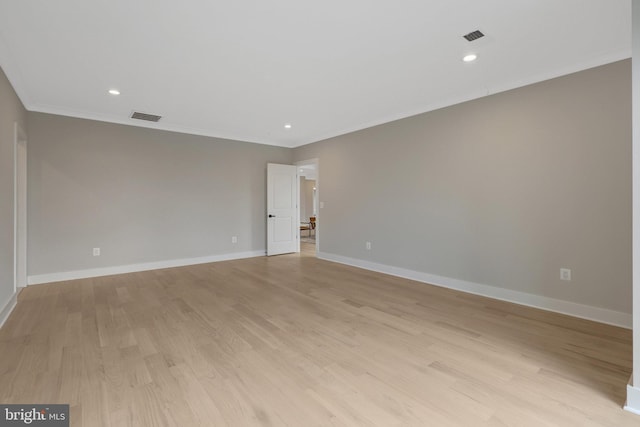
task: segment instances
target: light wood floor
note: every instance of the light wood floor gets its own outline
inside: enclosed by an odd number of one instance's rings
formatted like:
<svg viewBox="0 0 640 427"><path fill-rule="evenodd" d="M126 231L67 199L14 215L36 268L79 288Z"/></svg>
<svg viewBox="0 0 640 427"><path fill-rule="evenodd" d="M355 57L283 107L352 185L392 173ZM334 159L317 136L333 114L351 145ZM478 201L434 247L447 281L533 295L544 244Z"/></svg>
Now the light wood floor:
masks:
<svg viewBox="0 0 640 427"><path fill-rule="evenodd" d="M300 255L258 258L27 287L21 294L15 311L0 332L0 403L70 403L72 426L386 426L640 426L640 417L621 410L631 366L631 331L461 293L318 260L304 252Z"/></svg>

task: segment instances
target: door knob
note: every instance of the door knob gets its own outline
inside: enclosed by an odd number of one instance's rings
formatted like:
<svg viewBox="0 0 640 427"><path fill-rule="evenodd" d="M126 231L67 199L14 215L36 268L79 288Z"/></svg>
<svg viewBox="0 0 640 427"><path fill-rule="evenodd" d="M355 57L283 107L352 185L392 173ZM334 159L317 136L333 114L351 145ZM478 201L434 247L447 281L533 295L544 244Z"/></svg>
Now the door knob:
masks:
<svg viewBox="0 0 640 427"><path fill-rule="evenodd" d="M269 218L273 218L277 216L270 214L268 216Z"/></svg>

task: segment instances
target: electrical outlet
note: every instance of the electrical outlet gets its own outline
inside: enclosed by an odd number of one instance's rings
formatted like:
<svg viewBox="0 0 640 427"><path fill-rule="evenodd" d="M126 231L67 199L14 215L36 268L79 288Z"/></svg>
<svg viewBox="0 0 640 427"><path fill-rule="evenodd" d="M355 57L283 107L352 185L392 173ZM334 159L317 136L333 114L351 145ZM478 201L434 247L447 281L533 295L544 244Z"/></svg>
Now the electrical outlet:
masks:
<svg viewBox="0 0 640 427"><path fill-rule="evenodd" d="M567 268L561 268L560 271L560 279L564 281L571 281L571 270Z"/></svg>
<svg viewBox="0 0 640 427"><path fill-rule="evenodd" d="M366 249L367 250L371 250L371 242L367 241L365 245Z"/></svg>
<svg viewBox="0 0 640 427"><path fill-rule="evenodd" d="M100 256L100 252L101 254L100 248L93 248L93 256Z"/></svg>
<svg viewBox="0 0 640 427"><path fill-rule="evenodd" d="M238 240L237 236L232 236L231 241L234 245L235 244L239 241Z"/></svg>
<svg viewBox="0 0 640 427"><path fill-rule="evenodd" d="M320 201L320 207L322 210L325 206L324 201Z"/></svg>

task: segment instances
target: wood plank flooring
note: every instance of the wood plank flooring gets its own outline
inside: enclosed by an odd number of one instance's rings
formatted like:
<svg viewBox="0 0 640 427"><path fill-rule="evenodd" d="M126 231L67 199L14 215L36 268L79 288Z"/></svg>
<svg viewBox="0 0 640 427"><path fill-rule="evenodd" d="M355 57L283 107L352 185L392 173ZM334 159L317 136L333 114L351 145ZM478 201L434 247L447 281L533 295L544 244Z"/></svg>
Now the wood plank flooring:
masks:
<svg viewBox="0 0 640 427"><path fill-rule="evenodd" d="M232 261L27 287L20 295L18 305L0 333L0 403L70 403L72 426L588 426L640 426L640 417L621 410L631 367L631 333L627 330L444 289L315 259L310 249L302 254Z"/></svg>

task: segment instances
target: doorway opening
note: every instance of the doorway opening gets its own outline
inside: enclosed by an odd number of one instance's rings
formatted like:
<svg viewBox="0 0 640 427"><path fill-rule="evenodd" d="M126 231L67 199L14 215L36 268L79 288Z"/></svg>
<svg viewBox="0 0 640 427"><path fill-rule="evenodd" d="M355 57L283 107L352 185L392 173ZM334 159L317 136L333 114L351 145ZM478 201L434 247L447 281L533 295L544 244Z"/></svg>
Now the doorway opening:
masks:
<svg viewBox="0 0 640 427"><path fill-rule="evenodd" d="M320 231L319 192L319 163L318 159L310 159L297 162L294 164L298 167L299 183L299 191L298 214L300 225L300 251L302 255L310 255L315 256L319 248Z"/></svg>

